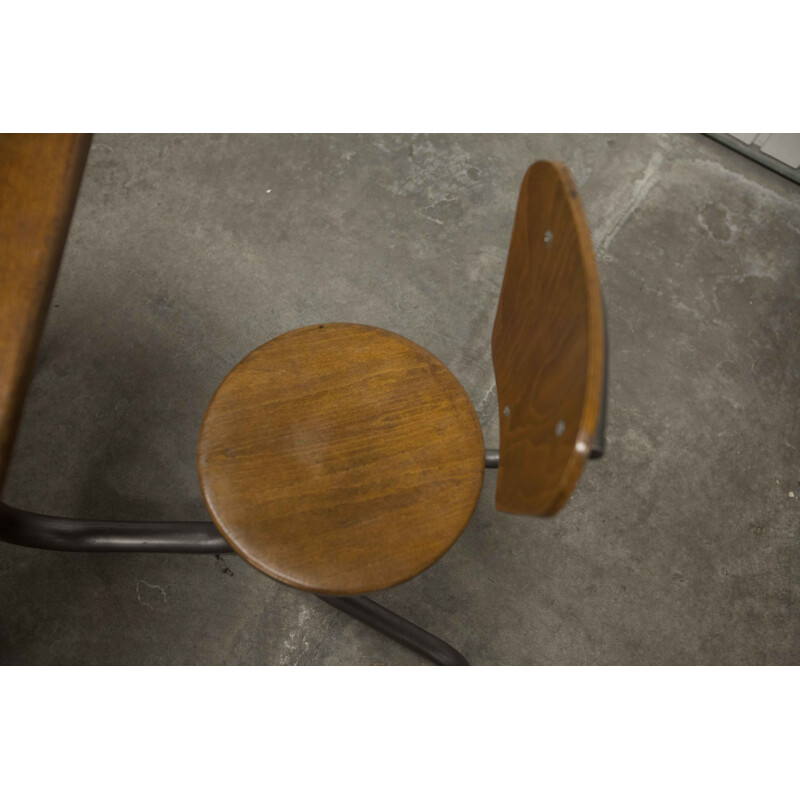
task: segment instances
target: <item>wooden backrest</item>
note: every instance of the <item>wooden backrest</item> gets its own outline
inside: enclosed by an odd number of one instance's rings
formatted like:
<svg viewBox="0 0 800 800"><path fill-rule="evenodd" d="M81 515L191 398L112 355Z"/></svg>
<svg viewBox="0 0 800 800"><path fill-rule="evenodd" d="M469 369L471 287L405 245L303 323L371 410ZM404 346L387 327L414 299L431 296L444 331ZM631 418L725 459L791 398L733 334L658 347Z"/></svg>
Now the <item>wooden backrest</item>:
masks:
<svg viewBox="0 0 800 800"><path fill-rule="evenodd" d="M0 490L5 477L16 431L35 359L36 351L46 317L90 142L89 134L1 134L0 139Z"/></svg>
<svg viewBox="0 0 800 800"><path fill-rule="evenodd" d="M540 161L529 167L521 187L505 273L492 338L492 349L500 415L500 452L496 496L497 510L518 514L553 515L568 500L590 451L597 431L603 395L605 349L602 297L588 225L569 170L561 163Z"/></svg>

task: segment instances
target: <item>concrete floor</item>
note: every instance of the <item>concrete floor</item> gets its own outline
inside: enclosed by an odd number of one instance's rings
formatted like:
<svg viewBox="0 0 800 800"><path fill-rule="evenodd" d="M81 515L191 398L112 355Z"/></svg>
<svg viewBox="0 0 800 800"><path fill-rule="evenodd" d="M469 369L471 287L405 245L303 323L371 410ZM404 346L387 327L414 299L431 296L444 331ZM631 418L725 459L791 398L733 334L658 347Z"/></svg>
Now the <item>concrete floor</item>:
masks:
<svg viewBox="0 0 800 800"><path fill-rule="evenodd" d="M358 321L394 330L420 343L444 361L462 381L478 408L489 447L498 441L490 336L520 180L528 164L543 157L564 160L575 175L593 233L608 314L611 360L607 456L588 465L570 503L555 519L517 518L493 511L494 474L489 472L476 514L450 553L418 578L375 597L453 643L475 664L780 664L800 662L797 604L800 503L800 188L700 135L142 136L97 135L93 144L3 500L42 513L102 518L207 519L195 472L195 443L204 408L224 375L246 352L286 330L320 321ZM310 596L273 582L234 556L63 554L0 545L0 661L21 664L419 664L422 660Z"/></svg>

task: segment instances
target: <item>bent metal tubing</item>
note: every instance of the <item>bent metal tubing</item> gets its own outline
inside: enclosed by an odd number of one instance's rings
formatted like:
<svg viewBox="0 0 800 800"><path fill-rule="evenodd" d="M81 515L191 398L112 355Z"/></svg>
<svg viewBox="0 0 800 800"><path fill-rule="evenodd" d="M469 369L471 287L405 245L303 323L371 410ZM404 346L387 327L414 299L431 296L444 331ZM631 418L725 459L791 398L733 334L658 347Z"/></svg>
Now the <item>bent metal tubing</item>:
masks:
<svg viewBox="0 0 800 800"><path fill-rule="evenodd" d="M43 515L22 510L0 503L0 541L15 545L48 550L76 552L139 552L217 554L234 552L212 522L130 522L81 520ZM337 597L333 596L319 596L322 600L439 665L464 665L468 663L462 654L442 640L364 596Z"/></svg>

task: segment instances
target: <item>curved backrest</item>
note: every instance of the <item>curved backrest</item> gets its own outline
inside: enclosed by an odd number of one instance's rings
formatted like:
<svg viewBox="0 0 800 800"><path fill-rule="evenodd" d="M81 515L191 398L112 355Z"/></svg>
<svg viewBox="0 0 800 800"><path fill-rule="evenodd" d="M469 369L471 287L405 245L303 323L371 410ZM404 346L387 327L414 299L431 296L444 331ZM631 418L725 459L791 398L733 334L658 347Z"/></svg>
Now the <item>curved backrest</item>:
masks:
<svg viewBox="0 0 800 800"><path fill-rule="evenodd" d="M68 230L90 142L89 134L1 134L0 139L0 489L8 466L15 435Z"/></svg>
<svg viewBox="0 0 800 800"><path fill-rule="evenodd" d="M595 441L603 399L605 349L602 297L588 225L569 170L561 163L540 161L529 167L522 184L492 339L492 350L500 414L500 452L496 496L497 510L518 514L553 515L568 500Z"/></svg>

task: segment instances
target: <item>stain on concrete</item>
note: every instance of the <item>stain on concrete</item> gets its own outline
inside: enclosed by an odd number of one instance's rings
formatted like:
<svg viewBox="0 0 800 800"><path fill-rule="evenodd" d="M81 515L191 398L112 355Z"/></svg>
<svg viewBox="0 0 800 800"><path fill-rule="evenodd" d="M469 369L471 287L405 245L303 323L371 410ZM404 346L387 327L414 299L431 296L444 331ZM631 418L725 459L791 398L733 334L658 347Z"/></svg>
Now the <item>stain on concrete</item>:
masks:
<svg viewBox="0 0 800 800"><path fill-rule="evenodd" d="M732 240L734 233L728 222L728 218L729 214L726 208L717 204L708 204L701 210L698 221L703 229L710 235L717 240L723 242L729 242Z"/></svg>
<svg viewBox="0 0 800 800"><path fill-rule="evenodd" d="M228 564L228 563L222 555L217 554L215 557L216 566L221 573L228 576L233 577L234 573Z"/></svg>
<svg viewBox="0 0 800 800"><path fill-rule="evenodd" d="M165 590L160 586L152 584L140 579L136 583L136 596L139 604L151 610L163 609L167 604L167 596Z"/></svg>

